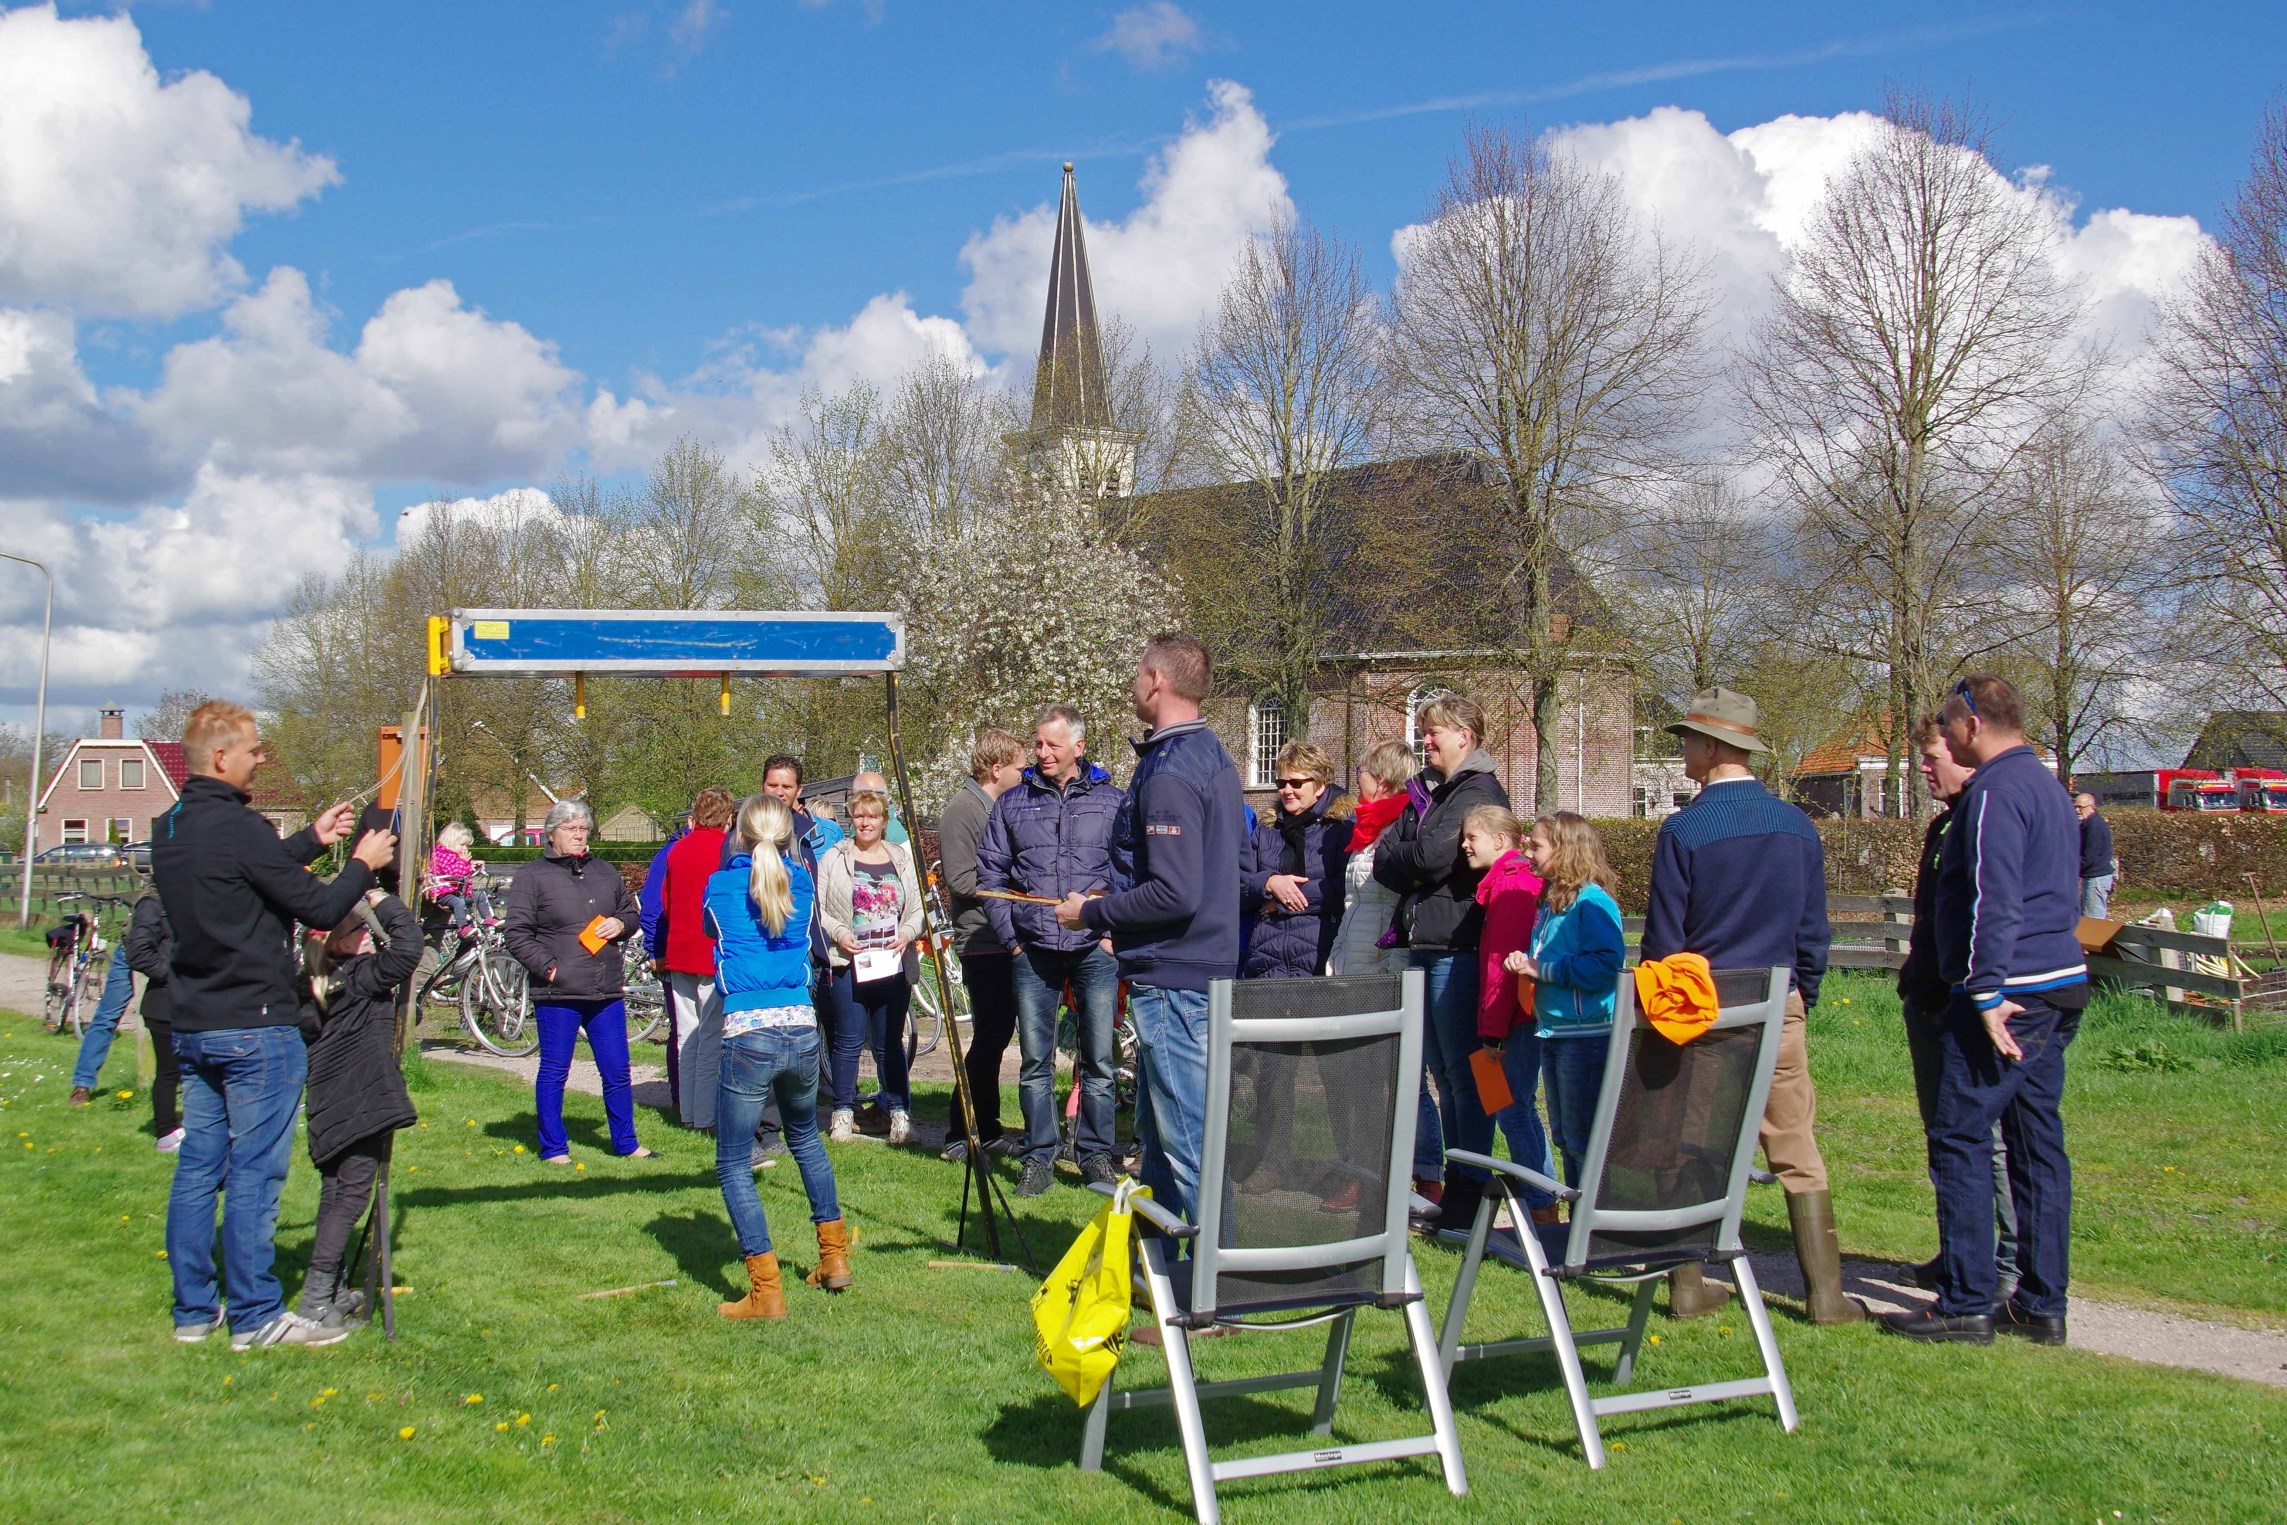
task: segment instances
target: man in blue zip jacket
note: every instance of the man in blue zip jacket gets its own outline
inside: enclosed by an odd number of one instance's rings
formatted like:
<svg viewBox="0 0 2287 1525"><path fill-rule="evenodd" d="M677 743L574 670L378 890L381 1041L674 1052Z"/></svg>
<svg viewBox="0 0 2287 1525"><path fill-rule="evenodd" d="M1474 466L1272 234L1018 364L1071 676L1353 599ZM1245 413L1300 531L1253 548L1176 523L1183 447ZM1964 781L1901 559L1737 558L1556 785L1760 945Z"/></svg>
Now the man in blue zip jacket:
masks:
<svg viewBox="0 0 2287 1525"><path fill-rule="evenodd" d="M2079 915L2079 827L2070 798L2023 736L2020 698L2004 679L1980 673L1961 680L1943 706L1946 742L1957 762L1977 769L1956 802L1940 854L1936 904L1938 971L1951 990L1939 1036L1937 1088L1927 1133L1940 1239L1937 1305L1883 1317L1887 1330L1916 1340L1989 1344L1997 1330L2045 1344L2064 1344L2071 1184L2060 1111L2065 1056L2088 998L2086 965L2076 934ZM1992 1195L1992 1127L2000 1120L2019 1232L2018 1289L1997 1304Z"/></svg>
<svg viewBox="0 0 2287 1525"><path fill-rule="evenodd" d="M1242 893L1239 866L1246 811L1236 765L1200 714L1212 683L1212 661L1204 642L1190 633L1168 632L1153 637L1145 647L1130 697L1147 733L1135 746L1139 760L1113 828L1111 894L1093 899L1070 893L1054 910L1060 925L1110 935L1122 975L1127 979L1141 1072L1136 1124L1143 1151L1142 1180L1166 1208L1194 1222L1205 1125L1208 993L1211 980L1236 977L1241 948Z"/></svg>

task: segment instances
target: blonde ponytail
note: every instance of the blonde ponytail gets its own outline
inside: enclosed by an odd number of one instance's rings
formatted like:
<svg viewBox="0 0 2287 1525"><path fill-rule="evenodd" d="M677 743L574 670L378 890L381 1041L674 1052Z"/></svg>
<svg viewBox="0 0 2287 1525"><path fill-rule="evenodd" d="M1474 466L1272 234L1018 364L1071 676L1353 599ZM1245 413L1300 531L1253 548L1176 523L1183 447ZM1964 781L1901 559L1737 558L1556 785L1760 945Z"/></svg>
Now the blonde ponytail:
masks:
<svg viewBox="0 0 2287 1525"><path fill-rule="evenodd" d="M793 911L791 881L785 855L791 845L793 826L791 814L784 802L769 794L759 794L744 802L738 821L739 836L751 854L749 896L759 916L774 936L782 934Z"/></svg>

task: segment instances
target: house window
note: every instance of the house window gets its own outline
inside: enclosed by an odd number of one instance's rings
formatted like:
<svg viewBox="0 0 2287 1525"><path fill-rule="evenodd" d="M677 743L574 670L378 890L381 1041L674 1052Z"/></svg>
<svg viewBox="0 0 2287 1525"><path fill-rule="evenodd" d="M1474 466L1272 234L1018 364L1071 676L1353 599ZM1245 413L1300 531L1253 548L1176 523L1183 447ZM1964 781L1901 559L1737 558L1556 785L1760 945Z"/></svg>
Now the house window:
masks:
<svg viewBox="0 0 2287 1525"><path fill-rule="evenodd" d="M145 788L145 763L143 759L130 757L121 759L119 766L119 787L124 790L140 790Z"/></svg>
<svg viewBox="0 0 2287 1525"><path fill-rule="evenodd" d="M1276 758L1286 743L1286 713L1283 700L1275 695L1264 695L1250 706L1249 786L1258 789L1274 788L1276 780Z"/></svg>
<svg viewBox="0 0 2287 1525"><path fill-rule="evenodd" d="M101 758L83 758L78 765L78 787L84 791L100 791L104 786L104 768Z"/></svg>
<svg viewBox="0 0 2287 1525"><path fill-rule="evenodd" d="M1449 695L1452 691L1444 685L1433 682L1425 682L1415 687L1408 695L1406 706L1406 743L1420 765L1426 767L1425 738L1420 718L1421 711L1436 699Z"/></svg>
<svg viewBox="0 0 2287 1525"><path fill-rule="evenodd" d="M65 819L62 823L62 834L61 841L65 844L83 844L87 841L88 823L86 819Z"/></svg>
<svg viewBox="0 0 2287 1525"><path fill-rule="evenodd" d="M117 844L124 844L134 841L132 818L115 818L109 822L108 841Z"/></svg>

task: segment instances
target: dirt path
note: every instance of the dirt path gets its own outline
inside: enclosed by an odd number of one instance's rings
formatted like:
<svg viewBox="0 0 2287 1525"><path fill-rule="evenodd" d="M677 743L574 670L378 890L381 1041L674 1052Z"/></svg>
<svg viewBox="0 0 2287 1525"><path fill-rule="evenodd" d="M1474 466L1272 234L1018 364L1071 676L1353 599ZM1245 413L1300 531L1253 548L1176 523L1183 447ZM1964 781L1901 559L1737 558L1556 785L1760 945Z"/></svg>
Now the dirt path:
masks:
<svg viewBox="0 0 2287 1525"><path fill-rule="evenodd" d="M2120 1304L2073 1298L2069 1310L2070 1345L2097 1353L2287 1387L2287 1334L2258 1331ZM1877 1313L1928 1303L1929 1295L1914 1288L1898 1265L1854 1260L1845 1263L1846 1286ZM45 964L39 959L0 954L0 1008L36 1015L41 1008ZM466 1048L440 1025L436 1036L423 1036L420 1049L427 1058L503 1070L529 1084L536 1076L537 1058L505 1059ZM1752 1263L1765 1291L1789 1298L1801 1297L1800 1273L1791 1255L1757 1255ZM670 1104L663 1061L633 1066L636 1100L641 1106L665 1109ZM568 1085L588 1095L600 1095L600 1079L583 1046L574 1062ZM951 1078L949 1057L942 1047L916 1064L915 1078L943 1083ZM943 1123L934 1117L916 1117L914 1146L934 1151L943 1141ZM1016 1058L1013 1046L1003 1070L1004 1084L1015 1080ZM131 1030L136 1022L133 1007L121 1027Z"/></svg>

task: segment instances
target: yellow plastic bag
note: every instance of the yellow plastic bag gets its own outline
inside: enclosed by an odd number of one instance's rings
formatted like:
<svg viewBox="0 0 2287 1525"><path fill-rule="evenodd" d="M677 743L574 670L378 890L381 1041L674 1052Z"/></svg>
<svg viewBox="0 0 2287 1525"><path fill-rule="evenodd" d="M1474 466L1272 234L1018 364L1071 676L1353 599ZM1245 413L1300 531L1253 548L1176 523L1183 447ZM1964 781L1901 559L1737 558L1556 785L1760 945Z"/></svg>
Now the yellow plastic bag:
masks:
<svg viewBox="0 0 2287 1525"><path fill-rule="evenodd" d="M1150 1189L1124 1178L1094 1219L1078 1236L1032 1299L1036 1357L1044 1370L1083 1408L1092 1403L1115 1366L1126 1341L1131 1312L1131 1281L1132 1195L1150 1196Z"/></svg>

